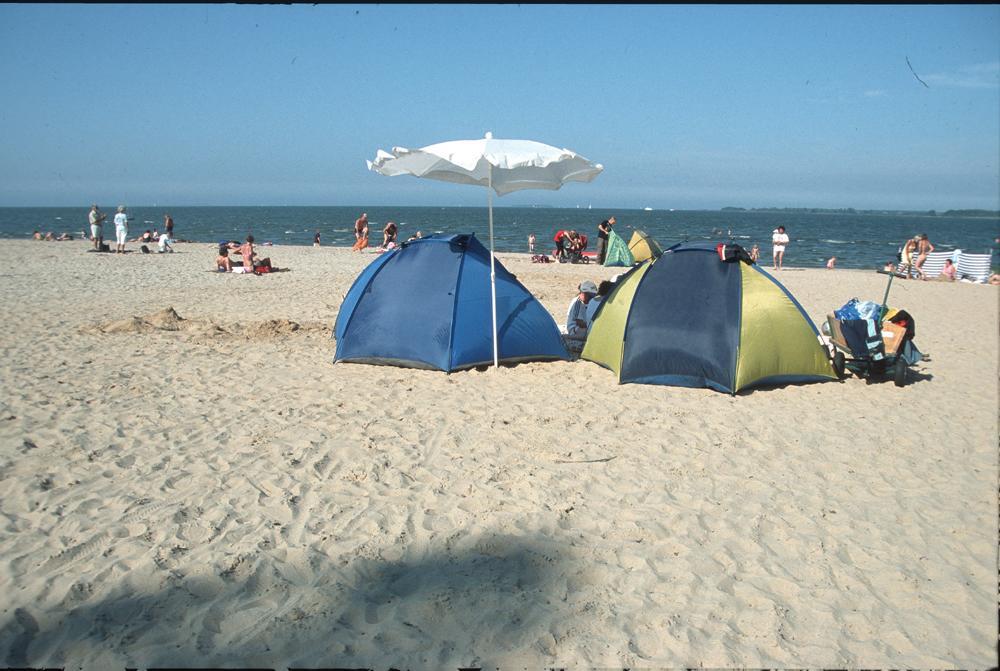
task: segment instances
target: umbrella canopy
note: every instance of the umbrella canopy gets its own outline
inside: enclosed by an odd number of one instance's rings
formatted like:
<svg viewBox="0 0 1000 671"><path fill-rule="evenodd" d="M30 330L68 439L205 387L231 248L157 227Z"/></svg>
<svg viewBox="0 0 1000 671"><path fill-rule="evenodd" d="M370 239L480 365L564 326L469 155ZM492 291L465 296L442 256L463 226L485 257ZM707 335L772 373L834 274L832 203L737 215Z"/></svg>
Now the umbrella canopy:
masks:
<svg viewBox="0 0 1000 671"><path fill-rule="evenodd" d="M483 186L488 189L494 365L499 364L497 336L492 195L494 191L500 196L523 189L557 190L567 182L590 182L603 170L603 166L592 162L572 151L529 140L495 139L488 132L483 139L444 142L413 150L395 146L391 153L378 150L374 161L366 161L369 169L385 176L408 175L456 183Z"/></svg>
<svg viewBox="0 0 1000 671"><path fill-rule="evenodd" d="M456 183L477 185L491 188L500 196L523 189L557 190L567 182L590 182L603 170L603 166L595 164L572 151L529 140L495 139L488 132L484 139L443 142L414 150L394 146L392 153L378 150L375 160L367 162L369 169L387 176L408 175Z"/></svg>

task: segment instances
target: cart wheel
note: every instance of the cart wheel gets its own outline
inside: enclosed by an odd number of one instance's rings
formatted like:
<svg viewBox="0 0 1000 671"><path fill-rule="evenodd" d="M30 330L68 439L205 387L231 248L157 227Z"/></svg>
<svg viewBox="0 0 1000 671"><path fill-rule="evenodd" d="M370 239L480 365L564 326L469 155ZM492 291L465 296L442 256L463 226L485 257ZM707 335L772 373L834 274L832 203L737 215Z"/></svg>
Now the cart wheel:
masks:
<svg viewBox="0 0 1000 671"><path fill-rule="evenodd" d="M906 362L901 359L896 360L894 374L894 386L901 387L905 386L907 380L908 366Z"/></svg>
<svg viewBox="0 0 1000 671"><path fill-rule="evenodd" d="M835 373L838 379L844 379L845 375L846 358L843 352L836 352L833 358L832 364Z"/></svg>

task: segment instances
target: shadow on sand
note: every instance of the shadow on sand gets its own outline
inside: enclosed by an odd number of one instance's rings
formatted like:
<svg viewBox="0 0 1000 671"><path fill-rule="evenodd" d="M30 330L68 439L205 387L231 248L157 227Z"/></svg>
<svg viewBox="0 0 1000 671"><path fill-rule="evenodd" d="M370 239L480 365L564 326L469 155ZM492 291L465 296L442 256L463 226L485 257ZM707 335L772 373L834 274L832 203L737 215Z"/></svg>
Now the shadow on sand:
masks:
<svg viewBox="0 0 1000 671"><path fill-rule="evenodd" d="M561 581L564 546L555 539L539 536L491 536L472 541L466 549L427 553L397 561L361 558L334 560L318 552L303 550L297 562L290 562L284 550L241 557L228 570L163 571L157 591L141 595L119 583L95 602L88 600L86 586L67 596L60 607L44 613L31 604L7 611L0 632L0 666L132 667L298 667L435 668L522 666L521 660L534 660L536 666L547 658L537 643L552 625L553 603L565 597L565 577Z"/></svg>

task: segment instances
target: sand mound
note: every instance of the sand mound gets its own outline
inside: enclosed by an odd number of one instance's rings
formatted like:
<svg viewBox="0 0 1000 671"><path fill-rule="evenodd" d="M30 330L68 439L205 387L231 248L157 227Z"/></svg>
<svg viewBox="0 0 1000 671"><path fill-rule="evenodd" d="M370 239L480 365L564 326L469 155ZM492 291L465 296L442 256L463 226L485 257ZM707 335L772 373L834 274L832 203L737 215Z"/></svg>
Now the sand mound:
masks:
<svg viewBox="0 0 1000 671"><path fill-rule="evenodd" d="M287 319L270 319L258 322L221 324L209 319L183 318L171 306L144 316L137 316L79 328L82 333L116 334L129 334L150 333L159 331L176 332L183 332L197 338L240 337L252 340L264 340L297 334L301 335L329 331L329 325L322 322L312 322L303 324Z"/></svg>
<svg viewBox="0 0 1000 671"><path fill-rule="evenodd" d="M296 322L285 319L273 319L260 322L252 323L244 326L244 335L249 338L254 339L259 339L268 338L293 333L301 329L300 325Z"/></svg>
<svg viewBox="0 0 1000 671"><path fill-rule="evenodd" d="M181 322L184 321L172 307L169 307L145 317L145 321L156 329L160 330L175 331L180 330Z"/></svg>
<svg viewBox="0 0 1000 671"><path fill-rule="evenodd" d="M108 322L91 327L85 327L80 330L86 332L111 333L147 333L155 331L176 331L180 330L184 321L172 307L168 307L159 311L143 317L132 316L126 319Z"/></svg>

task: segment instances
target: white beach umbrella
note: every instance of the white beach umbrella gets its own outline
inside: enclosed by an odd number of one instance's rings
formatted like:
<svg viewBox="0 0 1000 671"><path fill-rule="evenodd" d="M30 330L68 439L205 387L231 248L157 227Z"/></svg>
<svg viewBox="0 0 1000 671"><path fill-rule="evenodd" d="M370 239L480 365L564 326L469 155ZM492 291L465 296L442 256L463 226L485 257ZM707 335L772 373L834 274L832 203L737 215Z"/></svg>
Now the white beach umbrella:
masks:
<svg viewBox="0 0 1000 671"><path fill-rule="evenodd" d="M457 183L484 186L488 189L494 365L498 366L498 356L492 200L493 191L499 196L523 189L537 189L556 190L568 181L590 182L603 170L603 166L592 162L572 151L528 140L494 139L490 132L482 139L444 142L413 150L395 146L391 153L378 150L374 161L367 161L368 168L386 176L408 175Z"/></svg>

